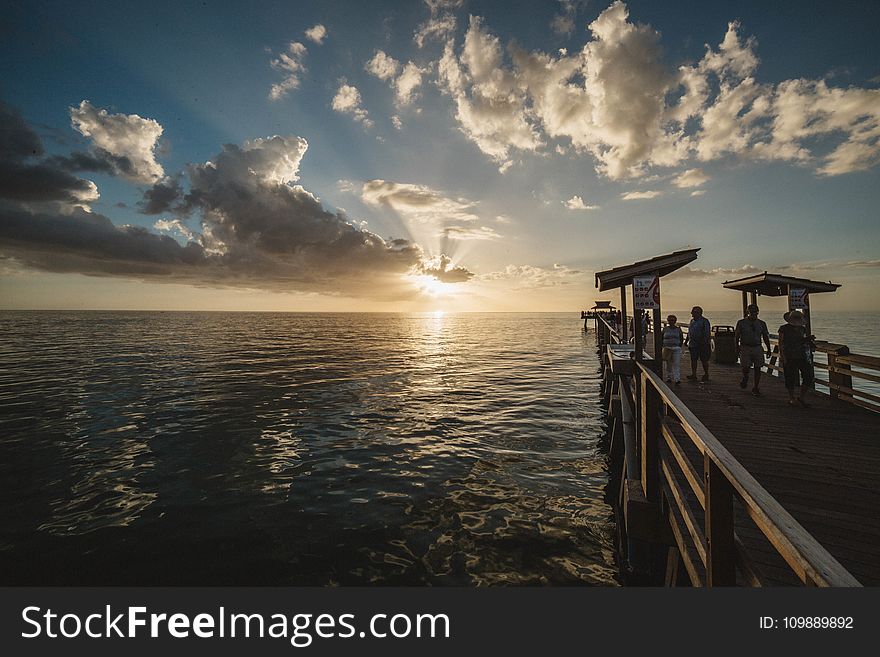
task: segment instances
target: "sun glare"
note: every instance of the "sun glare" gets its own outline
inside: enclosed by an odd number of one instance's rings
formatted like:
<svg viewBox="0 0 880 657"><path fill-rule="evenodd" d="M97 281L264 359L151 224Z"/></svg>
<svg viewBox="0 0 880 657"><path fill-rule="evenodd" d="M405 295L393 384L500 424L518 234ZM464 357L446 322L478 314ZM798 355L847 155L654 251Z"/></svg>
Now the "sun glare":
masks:
<svg viewBox="0 0 880 657"><path fill-rule="evenodd" d="M455 284L446 283L439 280L432 276L420 274L411 277L415 286L418 288L421 293L434 298L448 298L454 295L456 288Z"/></svg>

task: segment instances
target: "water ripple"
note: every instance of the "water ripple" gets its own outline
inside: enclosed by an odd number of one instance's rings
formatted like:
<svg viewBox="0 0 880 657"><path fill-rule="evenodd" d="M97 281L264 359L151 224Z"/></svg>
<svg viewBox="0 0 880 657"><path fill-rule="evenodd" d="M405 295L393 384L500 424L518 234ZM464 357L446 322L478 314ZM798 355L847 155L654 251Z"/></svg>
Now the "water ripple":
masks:
<svg viewBox="0 0 880 657"><path fill-rule="evenodd" d="M0 524L0 552L6 584L478 584L614 583L610 512L603 499L607 471L596 441L602 429L592 340L570 315L467 314L463 315L12 312L0 316L0 478L4 502Z"/></svg>

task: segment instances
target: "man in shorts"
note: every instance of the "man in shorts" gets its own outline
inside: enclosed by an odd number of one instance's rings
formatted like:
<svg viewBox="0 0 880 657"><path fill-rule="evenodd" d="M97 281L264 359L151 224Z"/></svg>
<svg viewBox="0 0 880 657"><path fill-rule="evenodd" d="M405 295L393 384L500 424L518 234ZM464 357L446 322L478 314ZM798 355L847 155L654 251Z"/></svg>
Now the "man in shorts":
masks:
<svg viewBox="0 0 880 657"><path fill-rule="evenodd" d="M754 367L754 383L751 395L758 397L762 396L759 387L765 351L762 347L762 340L766 347L766 354L769 358L771 351L771 346L767 324L758 318L759 310L758 305L752 304L747 307L747 316L737 322L735 329L735 341L742 369L743 376L739 386L744 389L748 386L750 368Z"/></svg>
<svg viewBox="0 0 880 657"><path fill-rule="evenodd" d="M692 373L686 377L692 381L697 381L697 362L702 363L703 373L702 382L709 382L708 367L711 350L710 322L703 315L703 309L699 306L694 306L691 312L692 319L689 325L688 334L685 343L688 347L690 355Z"/></svg>

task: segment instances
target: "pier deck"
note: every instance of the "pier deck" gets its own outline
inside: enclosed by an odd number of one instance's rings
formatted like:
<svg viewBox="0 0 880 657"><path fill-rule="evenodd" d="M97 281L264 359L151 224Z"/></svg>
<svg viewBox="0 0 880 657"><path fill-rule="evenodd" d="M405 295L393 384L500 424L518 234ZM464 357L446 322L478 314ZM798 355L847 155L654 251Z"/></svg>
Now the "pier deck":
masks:
<svg viewBox="0 0 880 657"><path fill-rule="evenodd" d="M863 585L880 585L880 420L880 414L846 403L833 401L827 394L815 394L808 400L812 408L789 407L787 392L780 377L764 375L761 384L762 398L756 398L739 387L741 372L739 366L710 363L710 382L699 384L685 380L673 391L714 435L778 502ZM767 539L738 518L736 524L738 534L769 583L794 583L793 577L775 551L761 546ZM689 355L682 357L682 375L690 371ZM696 450L689 450L689 458L696 462Z"/></svg>

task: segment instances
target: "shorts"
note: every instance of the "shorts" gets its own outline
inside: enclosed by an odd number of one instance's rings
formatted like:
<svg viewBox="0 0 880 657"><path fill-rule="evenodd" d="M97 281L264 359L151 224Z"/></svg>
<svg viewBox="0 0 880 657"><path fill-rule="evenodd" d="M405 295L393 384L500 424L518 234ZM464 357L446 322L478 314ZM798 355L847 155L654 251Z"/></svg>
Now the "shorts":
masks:
<svg viewBox="0 0 880 657"><path fill-rule="evenodd" d="M811 363L804 359L793 360L787 359L783 369L784 372L785 386L790 389L797 387L799 382L799 373L801 378L801 385L806 386L812 385L814 377L813 367Z"/></svg>
<svg viewBox="0 0 880 657"><path fill-rule="evenodd" d="M764 352L761 346L741 346L740 351L740 362L744 370L750 368L753 364L757 370L764 366Z"/></svg>
<svg viewBox="0 0 880 657"><path fill-rule="evenodd" d="M711 355L711 345L707 342L701 345L693 346L689 345L688 349L692 360L708 361Z"/></svg>

